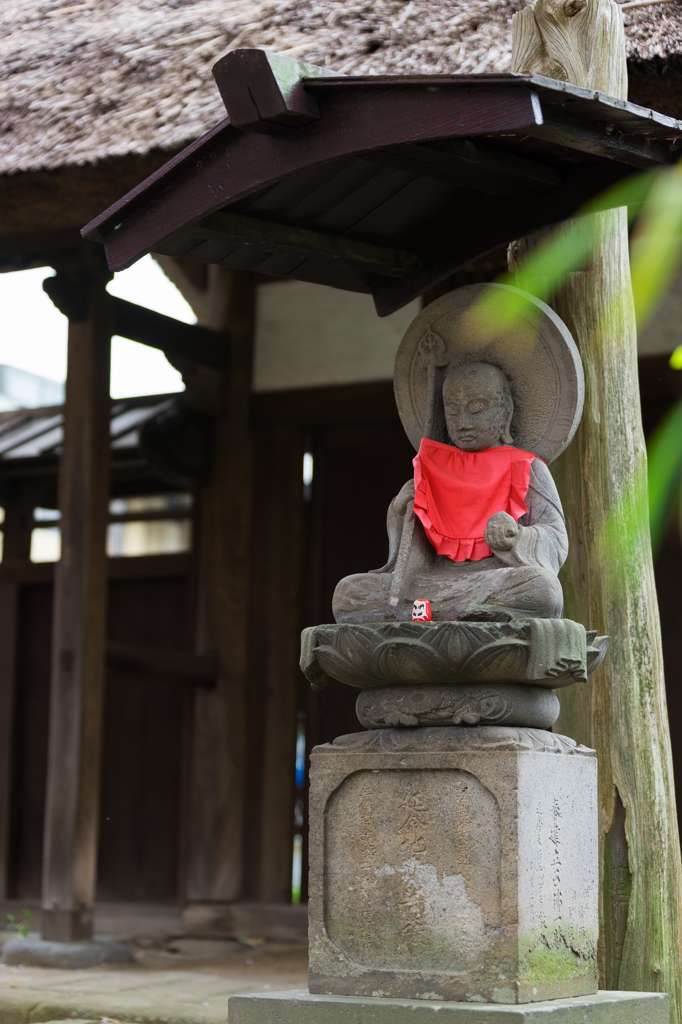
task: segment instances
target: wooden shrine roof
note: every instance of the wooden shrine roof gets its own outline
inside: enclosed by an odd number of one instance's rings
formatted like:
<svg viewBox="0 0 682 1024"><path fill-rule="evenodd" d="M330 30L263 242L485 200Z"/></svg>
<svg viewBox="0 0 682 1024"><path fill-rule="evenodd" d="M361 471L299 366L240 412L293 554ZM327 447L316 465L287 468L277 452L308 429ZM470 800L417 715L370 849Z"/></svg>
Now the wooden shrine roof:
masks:
<svg viewBox="0 0 682 1024"><path fill-rule="evenodd" d="M104 242L111 270L122 270L148 251L373 294L378 313L387 315L476 257L533 230L563 220L611 184L635 172L676 163L682 138L682 123L642 107L543 77L500 74L302 78L293 106L277 113L263 51L234 51L216 67L216 78L232 121L225 119L85 227L84 236Z"/></svg>

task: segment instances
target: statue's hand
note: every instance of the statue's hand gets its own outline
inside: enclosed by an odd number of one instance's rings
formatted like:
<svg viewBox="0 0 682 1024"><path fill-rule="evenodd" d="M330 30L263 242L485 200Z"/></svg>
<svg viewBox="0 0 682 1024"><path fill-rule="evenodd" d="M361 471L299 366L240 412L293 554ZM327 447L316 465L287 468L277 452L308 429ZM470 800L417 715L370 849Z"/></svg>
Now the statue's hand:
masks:
<svg viewBox="0 0 682 1024"><path fill-rule="evenodd" d="M489 518L485 528L484 537L485 541L493 551L511 551L514 547L518 536L520 532L520 528L513 518L506 512L500 511Z"/></svg>

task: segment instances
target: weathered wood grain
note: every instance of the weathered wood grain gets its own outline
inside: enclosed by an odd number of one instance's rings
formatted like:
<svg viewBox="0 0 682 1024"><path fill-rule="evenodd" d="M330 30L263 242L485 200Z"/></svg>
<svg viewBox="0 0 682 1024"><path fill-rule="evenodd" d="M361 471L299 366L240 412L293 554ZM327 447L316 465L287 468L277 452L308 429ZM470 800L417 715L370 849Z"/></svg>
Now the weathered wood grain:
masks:
<svg viewBox="0 0 682 1024"><path fill-rule="evenodd" d="M601 842L601 988L670 992L673 1022L681 1021L682 951L682 875L657 602L646 511L646 457L638 392L636 333L630 277L626 210L615 210L594 216L597 246L588 270L572 274L553 304L575 336L584 363L586 382L585 409L577 437L558 462L554 471L567 515L570 550L563 577L567 615L613 637L607 659L586 684L561 695L562 711L555 728L598 751ZM540 0L514 17L513 69L551 74L624 98L627 86L622 15L613 0L595 0L560 6ZM515 261L522 255L524 245L517 247Z"/></svg>
<svg viewBox="0 0 682 1024"><path fill-rule="evenodd" d="M62 555L55 571L55 587L42 898L42 935L47 939L70 941L91 936L96 874L106 615L106 557L105 546L109 490L109 387L111 307L102 283L93 283L88 287L86 320L69 322L68 359L63 445L59 476L59 500L61 512Z"/></svg>

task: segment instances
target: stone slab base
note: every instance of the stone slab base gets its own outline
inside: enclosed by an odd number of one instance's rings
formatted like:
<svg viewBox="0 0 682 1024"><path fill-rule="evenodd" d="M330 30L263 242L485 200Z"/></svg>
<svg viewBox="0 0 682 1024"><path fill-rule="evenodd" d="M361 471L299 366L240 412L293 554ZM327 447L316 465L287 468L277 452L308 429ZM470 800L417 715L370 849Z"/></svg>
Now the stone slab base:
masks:
<svg viewBox="0 0 682 1024"><path fill-rule="evenodd" d="M670 1024L670 1007L668 994L601 991L594 995L517 1005L504 1005L485 1003L463 1003L401 999L314 995L304 990L261 994L233 995L228 1001L229 1024L403 1024L409 1018L410 1024Z"/></svg>
<svg viewBox="0 0 682 1024"><path fill-rule="evenodd" d="M50 941L32 937L15 937L6 942L3 948L2 963L6 965L17 965L73 969L89 968L104 963L134 962L134 957L128 948L122 944L98 940L69 943Z"/></svg>

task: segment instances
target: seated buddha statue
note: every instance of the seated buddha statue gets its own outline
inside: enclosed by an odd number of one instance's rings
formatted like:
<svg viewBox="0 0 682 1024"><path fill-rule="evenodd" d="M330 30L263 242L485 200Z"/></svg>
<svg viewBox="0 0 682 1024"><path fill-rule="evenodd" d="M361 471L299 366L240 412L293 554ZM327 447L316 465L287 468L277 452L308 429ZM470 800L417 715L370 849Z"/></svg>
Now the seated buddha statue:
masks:
<svg viewBox="0 0 682 1024"><path fill-rule="evenodd" d="M365 623L389 620L409 620L415 599L429 599L433 620L504 621L534 618L559 619L563 612L563 594L557 575L568 554L568 540L559 496L547 465L532 452L515 447L511 432L515 408L509 381L500 367L484 361L468 361L446 371L441 391L446 443L424 435L414 462L414 477L405 484L388 510L389 560L381 569L346 577L337 584L333 599L333 612L338 623Z"/></svg>

